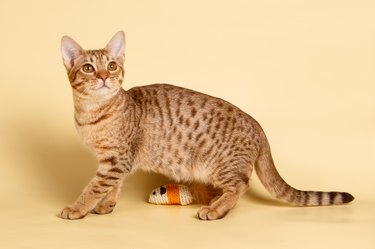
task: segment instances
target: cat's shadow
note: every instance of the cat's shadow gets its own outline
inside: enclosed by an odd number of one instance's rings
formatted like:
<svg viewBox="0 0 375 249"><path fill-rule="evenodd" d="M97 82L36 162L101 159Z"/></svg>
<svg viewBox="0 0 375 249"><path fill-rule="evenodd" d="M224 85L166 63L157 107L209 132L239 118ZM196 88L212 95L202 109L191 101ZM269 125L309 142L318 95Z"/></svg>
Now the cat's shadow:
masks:
<svg viewBox="0 0 375 249"><path fill-rule="evenodd" d="M17 132L12 134L14 139L18 141L20 147L17 149L27 151L25 160L30 161L31 169L28 169L30 173L30 177L34 177L39 183L40 189L38 191L52 199L58 202L67 204L73 202L78 196L86 185L95 174L97 163L94 157L81 143L78 136L74 131L67 135L60 134L56 131L43 127L44 130L37 128L41 126L29 126L30 129L22 130L16 128ZM161 185L169 182L167 178L160 175L138 172L136 174L129 177L124 184L126 188L131 188L131 194L137 196L136 198L141 201L145 201L152 189ZM260 204L276 206L283 206L284 204L264 196L257 191L251 188L244 197L250 200Z"/></svg>
<svg viewBox="0 0 375 249"><path fill-rule="evenodd" d="M74 201L79 195L83 189L94 175L97 167L97 161L90 151L84 147L74 130L66 131L53 130L52 128L31 123L29 120L27 128L19 126L24 122L13 123L6 128L7 136L10 137L14 145L12 149L17 151L23 156L16 170L27 176L27 181L36 183L37 189L32 189L28 192L37 192L35 196L41 196L57 202L61 205L68 204ZM166 179L160 175L139 172L128 177L125 186L131 188L130 194L139 196L139 200L144 201L151 190L161 184L165 183Z"/></svg>
<svg viewBox="0 0 375 249"><path fill-rule="evenodd" d="M258 190L251 187L250 188L245 195L245 198L250 201L254 203L257 203L263 205L270 206L285 207L289 207L289 205L280 201L271 198L261 194Z"/></svg>

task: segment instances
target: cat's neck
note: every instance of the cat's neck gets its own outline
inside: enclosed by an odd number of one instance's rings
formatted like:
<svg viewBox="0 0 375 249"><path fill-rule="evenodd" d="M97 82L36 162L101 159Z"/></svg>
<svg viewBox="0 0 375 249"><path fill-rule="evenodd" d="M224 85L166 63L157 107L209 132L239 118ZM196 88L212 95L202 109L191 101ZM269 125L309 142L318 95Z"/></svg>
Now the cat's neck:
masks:
<svg viewBox="0 0 375 249"><path fill-rule="evenodd" d="M82 98L81 96L73 94L74 109L76 113L77 114L81 114L95 112L104 109L115 102L126 97L124 92L120 90L115 95L107 97L99 98Z"/></svg>
<svg viewBox="0 0 375 249"><path fill-rule="evenodd" d="M93 119L98 116L103 115L109 112L116 112L117 108L115 107L120 105L120 103L124 103L127 105L132 102L133 102L131 98L124 89L121 88L116 94L108 98L98 99L83 99L78 96L73 95L75 114L76 119L84 120L87 121L92 118Z"/></svg>

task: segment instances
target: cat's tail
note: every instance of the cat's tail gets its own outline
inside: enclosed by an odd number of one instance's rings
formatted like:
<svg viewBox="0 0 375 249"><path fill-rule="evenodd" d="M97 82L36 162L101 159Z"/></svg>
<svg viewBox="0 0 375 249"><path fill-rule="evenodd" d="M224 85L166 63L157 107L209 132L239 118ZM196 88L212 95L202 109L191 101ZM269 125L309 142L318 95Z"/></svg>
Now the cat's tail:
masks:
<svg viewBox="0 0 375 249"><path fill-rule="evenodd" d="M290 204L298 206L316 206L337 205L351 202L355 199L351 194L344 192L333 192L311 191L304 191L296 189L291 186L284 181L276 169L272 158L269 146L266 147L257 160L255 167L256 172L262 183L265 187L272 195L281 200Z"/></svg>

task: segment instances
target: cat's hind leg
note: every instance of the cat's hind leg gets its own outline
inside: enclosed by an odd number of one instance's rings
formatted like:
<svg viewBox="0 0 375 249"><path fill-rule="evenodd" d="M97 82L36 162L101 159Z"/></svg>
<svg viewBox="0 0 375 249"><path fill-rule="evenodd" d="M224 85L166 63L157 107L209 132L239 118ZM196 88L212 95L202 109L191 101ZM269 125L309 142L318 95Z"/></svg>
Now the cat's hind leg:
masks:
<svg viewBox="0 0 375 249"><path fill-rule="evenodd" d="M247 169L244 173L242 169L242 172L238 173L233 172L223 175L223 172L220 177L215 177L216 179L220 179L220 181L216 180L216 187L222 190L222 194L212 199L208 206L202 206L198 211L198 218L202 220L214 220L222 218L235 206L241 196L247 191L249 184L249 177L250 175ZM247 167L241 168L246 169Z"/></svg>
<svg viewBox="0 0 375 249"><path fill-rule="evenodd" d="M222 191L213 187L212 185L209 185L197 182L192 182L194 183L188 183L189 191L190 189L193 199L193 203L196 204L209 205L215 200L222 195Z"/></svg>
<svg viewBox="0 0 375 249"><path fill-rule="evenodd" d="M202 220L214 220L222 218L235 206L241 196L246 192L248 185L245 183L240 183L237 187L227 188L223 189L223 194L219 197L214 198L209 206L202 206L198 211L198 218Z"/></svg>

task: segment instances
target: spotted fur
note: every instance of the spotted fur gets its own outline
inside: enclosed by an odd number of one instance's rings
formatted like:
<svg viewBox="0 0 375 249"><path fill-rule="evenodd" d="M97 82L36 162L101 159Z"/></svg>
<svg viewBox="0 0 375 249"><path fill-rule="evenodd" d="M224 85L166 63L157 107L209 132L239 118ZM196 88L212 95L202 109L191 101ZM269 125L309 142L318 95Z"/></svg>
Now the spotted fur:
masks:
<svg viewBox="0 0 375 249"><path fill-rule="evenodd" d="M278 173L272 160L269 144L261 127L253 118L235 106L221 99L191 90L167 84L158 84L133 88L127 91L121 87L124 75L123 63L125 42L123 32L118 32L103 50L83 50L75 41L68 37L62 38L62 54L72 88L75 111L74 117L77 130L84 142L96 155L99 165L96 174L83 191L76 202L61 211L60 217L68 219L79 219L91 212L102 214L111 212L115 206L120 188L125 177L138 169L164 174L178 182L195 183L200 186L199 191L193 191L199 199L209 204L198 209L198 217L206 221L221 218L235 205L240 197L248 188L250 176L254 167L264 186L277 198L298 206L315 206L347 203L354 199L350 194L341 192L328 192L300 191L288 185ZM90 74L82 70L87 63L95 70ZM109 70L108 65L114 61L117 66L116 70ZM202 197L203 192L207 198Z"/></svg>

